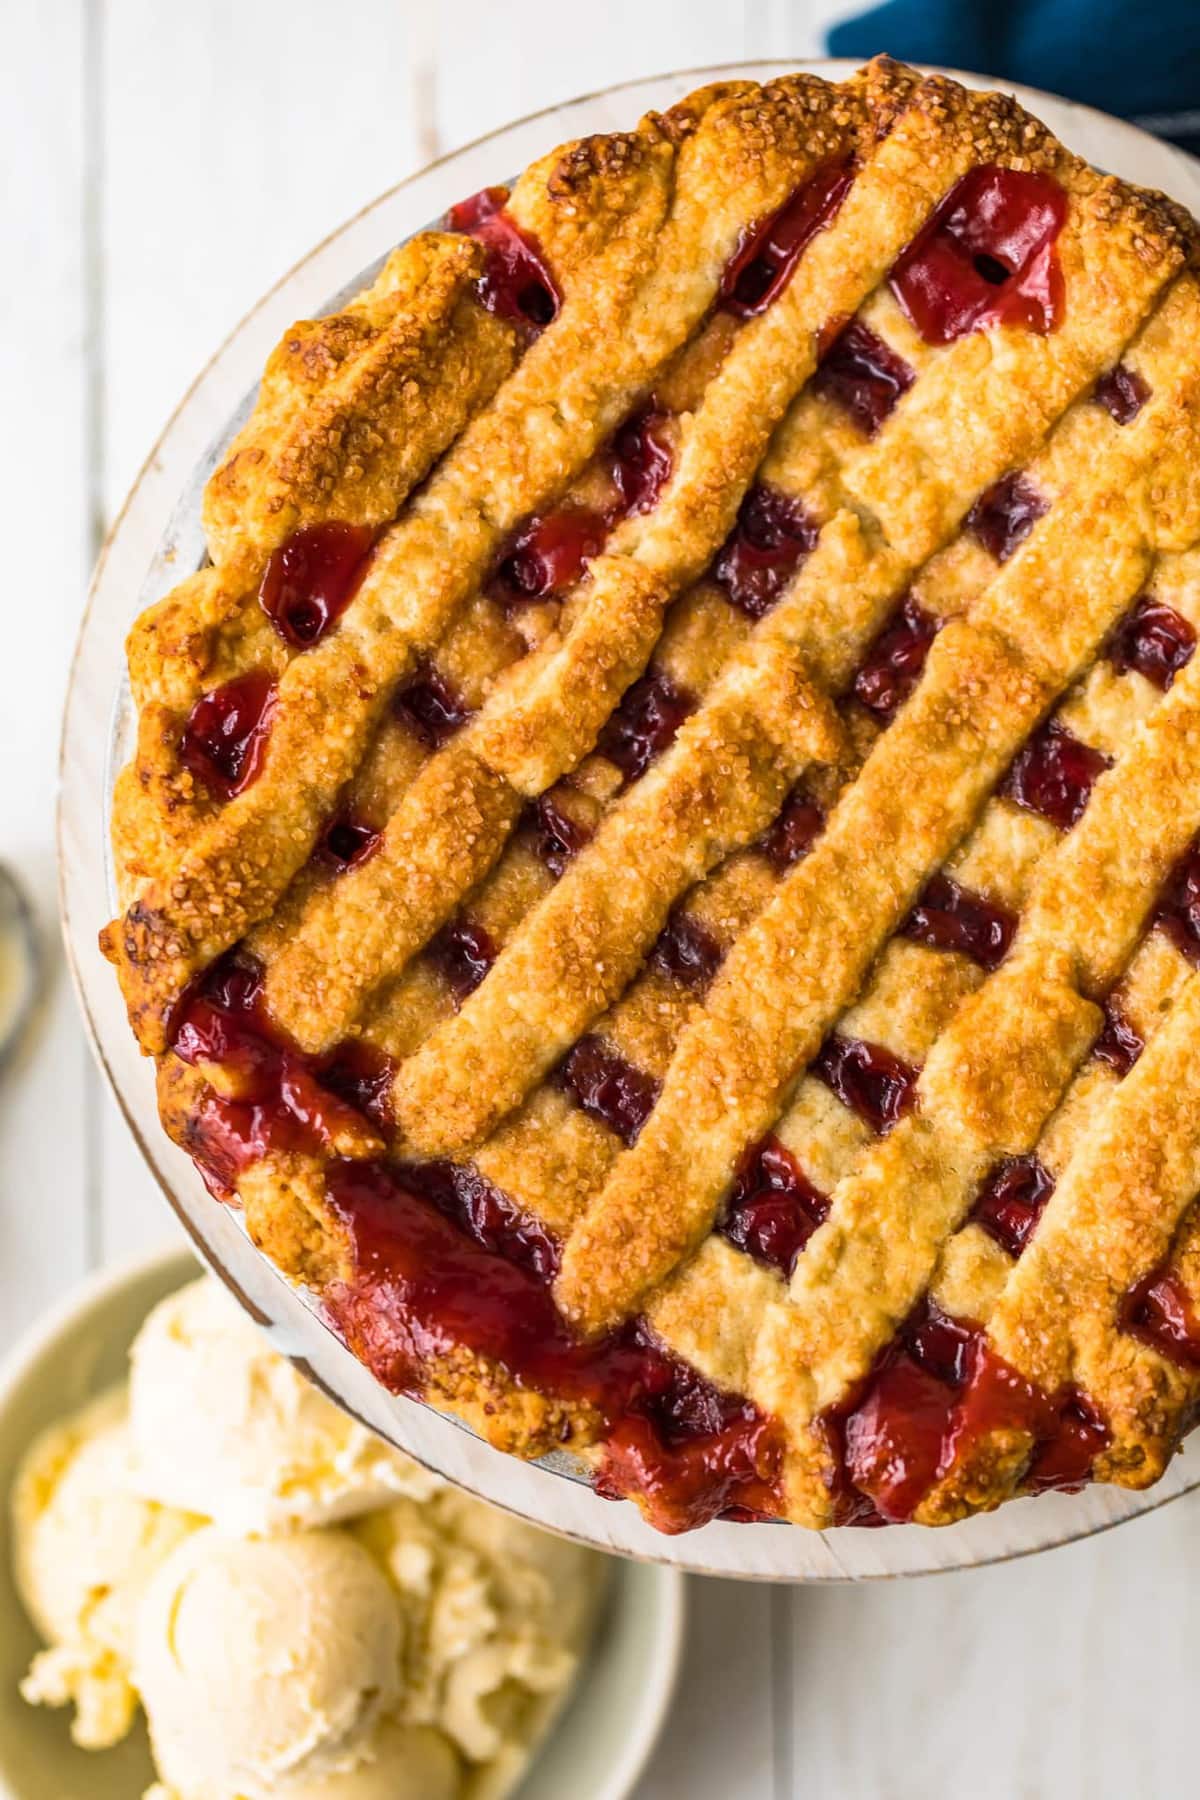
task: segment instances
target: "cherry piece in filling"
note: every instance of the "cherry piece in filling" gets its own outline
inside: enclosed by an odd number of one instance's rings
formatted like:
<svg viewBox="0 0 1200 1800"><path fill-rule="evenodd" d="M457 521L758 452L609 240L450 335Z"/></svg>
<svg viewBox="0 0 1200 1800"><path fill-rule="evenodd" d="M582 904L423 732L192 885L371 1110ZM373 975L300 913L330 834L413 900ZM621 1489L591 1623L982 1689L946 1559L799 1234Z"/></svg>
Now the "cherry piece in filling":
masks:
<svg viewBox="0 0 1200 1800"><path fill-rule="evenodd" d="M1095 1457L1111 1441L1107 1424L1089 1398L1070 1386L1051 1397L999 1355L981 1335L972 1359L970 1374L944 1445L940 1473L945 1473L984 1436L1022 1431L1034 1441L1022 1486L1035 1494L1052 1490L1076 1491L1088 1481Z"/></svg>
<svg viewBox="0 0 1200 1800"><path fill-rule="evenodd" d="M623 1337L623 1356L639 1358L632 1396L607 1437L604 1458L596 1477L596 1492L611 1498L639 1494L655 1527L668 1533L694 1528L717 1516L744 1519L775 1517L780 1503L778 1487L782 1447L777 1427L747 1400L722 1392L663 1347L640 1320Z"/></svg>
<svg viewBox="0 0 1200 1800"><path fill-rule="evenodd" d="M1190 661L1195 649L1196 633L1190 622L1170 606L1142 595L1116 627L1109 645L1109 657L1118 674L1135 670L1161 691L1167 691L1182 668Z"/></svg>
<svg viewBox="0 0 1200 1800"><path fill-rule="evenodd" d="M317 853L320 860L339 873L362 865L376 852L382 840L382 832L350 814L341 814L329 823L319 842Z"/></svg>
<svg viewBox="0 0 1200 1800"><path fill-rule="evenodd" d="M1036 1494L1052 1491L1077 1492L1089 1480L1095 1456L1109 1444L1111 1434L1101 1414L1087 1396L1075 1389L1068 1389L1057 1398L1051 1430L1038 1444L1027 1468L1022 1485L1027 1491Z"/></svg>
<svg viewBox="0 0 1200 1800"><path fill-rule="evenodd" d="M1185 1369L1200 1369L1200 1323L1189 1292L1178 1273L1161 1266L1130 1289L1123 1300L1119 1316L1120 1328Z"/></svg>
<svg viewBox="0 0 1200 1800"><path fill-rule="evenodd" d="M1190 962L1200 965L1200 839L1189 847L1176 863L1154 914L1154 920L1164 931L1178 950Z"/></svg>
<svg viewBox="0 0 1200 1800"><path fill-rule="evenodd" d="M742 501L735 527L713 563L712 577L726 592L731 602L751 619L758 620L771 609L805 557L812 551L819 533L800 500L768 485L752 486Z"/></svg>
<svg viewBox="0 0 1200 1800"><path fill-rule="evenodd" d="M249 786L258 775L263 763L276 696L275 685L266 671L254 670L206 694L195 703L184 726L180 747L181 762L220 799L231 799Z"/></svg>
<svg viewBox="0 0 1200 1800"><path fill-rule="evenodd" d="M886 1134L913 1105L919 1071L880 1045L831 1034L825 1041L812 1066L812 1073L825 1081L842 1103L856 1113L877 1133Z"/></svg>
<svg viewBox="0 0 1200 1800"><path fill-rule="evenodd" d="M422 1394L428 1363L465 1349L505 1371L513 1381L591 1408L599 1417L605 1452L596 1487L608 1497L640 1496L654 1525L667 1532L695 1528L730 1508L766 1515L778 1512L782 1446L777 1427L743 1398L722 1393L659 1344L641 1321L597 1342L582 1343L568 1330L544 1282L554 1249L530 1239L535 1226L489 1190L480 1194L467 1171L390 1170L379 1162L333 1162L327 1174L327 1199L349 1234L355 1266L348 1280L325 1291L330 1321L375 1376L395 1391ZM434 1197L417 1190L428 1183Z"/></svg>
<svg viewBox="0 0 1200 1800"><path fill-rule="evenodd" d="M472 711L436 667L430 665L395 693L392 704L394 713L428 750L434 751L441 748L469 719Z"/></svg>
<svg viewBox="0 0 1200 1800"><path fill-rule="evenodd" d="M1021 472L1011 472L998 481L978 499L966 517L965 526L987 551L1001 564L1007 561L1030 533L1034 525L1048 511L1048 502Z"/></svg>
<svg viewBox="0 0 1200 1800"><path fill-rule="evenodd" d="M853 692L858 701L881 722L887 722L917 683L927 657L929 648L939 628L939 622L923 610L912 595L907 594L893 617L879 634L854 679Z"/></svg>
<svg viewBox="0 0 1200 1800"><path fill-rule="evenodd" d="M518 323L538 333L557 316L562 299L536 240L515 223L505 209L510 194L503 188L488 188L451 208L446 217L447 228L470 235L483 245L488 256L478 286L481 304L495 315Z"/></svg>
<svg viewBox="0 0 1200 1800"><path fill-rule="evenodd" d="M1034 1155L1006 1159L991 1173L980 1192L971 1211L971 1219L982 1227L1014 1258L1019 1258L1055 1186L1054 1179Z"/></svg>
<svg viewBox="0 0 1200 1800"><path fill-rule="evenodd" d="M1095 1456L1109 1441L1108 1428L1087 1397L1070 1387L1051 1398L998 1355L973 1323L948 1318L932 1302L924 1301L879 1356L868 1378L842 1407L827 1411L821 1421L834 1461L834 1500L842 1523L902 1522L910 1519L931 1488L985 1436L1019 1432L1033 1440L1023 1485L1032 1492L1078 1487L1088 1479Z"/></svg>
<svg viewBox="0 0 1200 1800"><path fill-rule="evenodd" d="M830 1200L807 1179L793 1155L772 1134L745 1155L732 1189L720 1231L730 1241L762 1263L777 1268L786 1278L815 1230L827 1216Z"/></svg>
<svg viewBox="0 0 1200 1800"><path fill-rule="evenodd" d="M789 793L779 814L760 842L759 847L778 873L783 874L807 853L824 826L824 815L820 807L807 795L802 786L798 786Z"/></svg>
<svg viewBox="0 0 1200 1800"><path fill-rule="evenodd" d="M664 429L668 415L651 405L624 422L617 430L607 449L606 461L619 498L619 506L614 509L613 518L645 513L653 508L672 471L674 459L673 449Z"/></svg>
<svg viewBox="0 0 1200 1800"><path fill-rule="evenodd" d="M1016 918L1005 909L962 887L943 872L931 878L900 929L900 935L933 948L958 951L969 956L987 970L994 970L1006 956L1016 928Z"/></svg>
<svg viewBox="0 0 1200 1800"><path fill-rule="evenodd" d="M516 532L500 555L489 590L505 607L554 597L572 587L580 578L589 560L603 548L608 526L602 515L581 507L568 507L534 518Z"/></svg>
<svg viewBox="0 0 1200 1800"><path fill-rule="evenodd" d="M739 318L747 319L764 311L784 290L803 251L819 229L826 225L835 215L853 179L853 166L845 162L826 166L795 190L780 210L742 231L736 251L725 268L719 291L719 305Z"/></svg>
<svg viewBox="0 0 1200 1800"><path fill-rule="evenodd" d="M913 325L929 344L946 344L971 331L1002 323L1045 335L1060 323L1064 308L1064 285L1055 245L1068 211L1067 194L1051 176L1036 172L1011 170L992 165L974 168L956 183L924 228L897 260L890 277L891 289Z"/></svg>
<svg viewBox="0 0 1200 1800"><path fill-rule="evenodd" d="M839 1409L824 1421L830 1446L840 1453L839 1510L845 1522L866 1523L860 1504L846 1508L846 1489L867 1501L879 1520L889 1523L908 1520L937 1478L953 1407L968 1375L976 1333L972 1326L947 1317L931 1302L923 1302L880 1355L869 1377L847 1409Z"/></svg>
<svg viewBox="0 0 1200 1800"><path fill-rule="evenodd" d="M1120 1079L1128 1074L1142 1053L1144 1041L1111 997L1104 1005L1104 1024L1091 1052L1094 1056L1114 1069Z"/></svg>
<svg viewBox="0 0 1200 1800"><path fill-rule="evenodd" d="M1105 407L1117 425L1124 426L1131 423L1151 395L1149 385L1140 374L1118 363L1114 368L1099 378L1093 391L1096 402Z"/></svg>
<svg viewBox="0 0 1200 1800"><path fill-rule="evenodd" d="M395 1077L395 1065L373 1046L360 1040L348 1040L319 1060L320 1084L364 1116L379 1129L386 1132L392 1126L391 1092Z"/></svg>
<svg viewBox="0 0 1200 1800"><path fill-rule="evenodd" d="M1051 720L1036 732L1017 755L1000 791L1022 808L1038 813L1063 830L1069 830L1083 814L1095 780L1111 765L1111 760L1103 753L1085 744L1059 723Z"/></svg>
<svg viewBox="0 0 1200 1800"><path fill-rule="evenodd" d="M407 1190L430 1201L440 1213L481 1246L546 1283L554 1280L560 1264L560 1245L535 1216L517 1206L508 1196L488 1182L473 1165L436 1160L423 1163L399 1163L392 1165L393 1178Z"/></svg>
<svg viewBox="0 0 1200 1800"><path fill-rule="evenodd" d="M661 970L695 993L703 993L711 983L723 958L723 947L697 917L678 907L672 913L651 953L650 961Z"/></svg>
<svg viewBox="0 0 1200 1800"><path fill-rule="evenodd" d="M916 375L910 366L863 322L852 318L822 357L812 383L815 390L845 408L864 435L874 437L903 394L912 386Z"/></svg>
<svg viewBox="0 0 1200 1800"><path fill-rule="evenodd" d="M332 521L298 530L270 557L259 590L260 605L281 637L295 648L304 649L315 645L346 608L364 577L375 536L368 527Z"/></svg>
<svg viewBox="0 0 1200 1800"><path fill-rule="evenodd" d="M188 1147L213 1190L228 1198L240 1172L272 1151L329 1149L341 1133L362 1133L363 1117L382 1127L394 1072L384 1058L363 1044L342 1045L321 1058L302 1054L275 1025L266 1006L261 965L238 950L218 960L182 999L173 1025L172 1048L182 1061L195 1066L220 1065L236 1095L212 1092L203 1097L189 1124Z"/></svg>
<svg viewBox="0 0 1200 1800"><path fill-rule="evenodd" d="M630 686L599 736L597 750L620 770L627 785L640 777L650 763L669 746L683 722L694 709L694 698L664 673L651 671Z"/></svg>
<svg viewBox="0 0 1200 1800"><path fill-rule="evenodd" d="M562 1064L559 1074L560 1084L572 1094L583 1111L603 1123L629 1146L635 1141L658 1098L660 1083L636 1067L599 1037L589 1034L578 1042Z"/></svg>
<svg viewBox="0 0 1200 1800"><path fill-rule="evenodd" d="M428 957L447 982L456 1001L460 1005L482 982L495 961L498 952L490 936L482 926L464 914L444 927L431 941L427 951Z"/></svg>
<svg viewBox="0 0 1200 1800"><path fill-rule="evenodd" d="M186 1064L215 1063L234 1069L241 1079L253 1074L275 1047L263 999L263 969L256 959L232 951L216 961L183 995L172 1025L172 1049Z"/></svg>
<svg viewBox="0 0 1200 1800"><path fill-rule="evenodd" d="M568 864L592 837L592 830L573 816L548 792L540 796L528 810L526 816L533 828L535 849L539 858L556 880L562 876Z"/></svg>

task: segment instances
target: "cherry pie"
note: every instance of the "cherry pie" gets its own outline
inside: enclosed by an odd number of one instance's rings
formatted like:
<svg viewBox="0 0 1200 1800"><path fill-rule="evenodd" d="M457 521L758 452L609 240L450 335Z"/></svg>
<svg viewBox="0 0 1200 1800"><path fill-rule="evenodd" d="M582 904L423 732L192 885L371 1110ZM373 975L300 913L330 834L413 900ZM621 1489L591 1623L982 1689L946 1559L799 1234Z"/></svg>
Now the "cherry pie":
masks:
<svg viewBox="0 0 1200 1800"><path fill-rule="evenodd" d="M141 1045L157 1059L163 1123L272 1259L319 1293L328 1320L383 1383L458 1413L497 1446L527 1457L568 1446L666 1531L724 1516L829 1524L945 1523L1013 1496L1100 1480L1145 1487L1161 1473L1200 1401L1200 339L1195 226L1174 205L1084 166L1013 102L880 61L839 87L806 75L707 88L629 132L570 144L396 250L373 285L335 316L294 326L268 362L256 410L206 492L209 563L136 622L128 650L140 735L113 809L124 914L103 933Z"/></svg>

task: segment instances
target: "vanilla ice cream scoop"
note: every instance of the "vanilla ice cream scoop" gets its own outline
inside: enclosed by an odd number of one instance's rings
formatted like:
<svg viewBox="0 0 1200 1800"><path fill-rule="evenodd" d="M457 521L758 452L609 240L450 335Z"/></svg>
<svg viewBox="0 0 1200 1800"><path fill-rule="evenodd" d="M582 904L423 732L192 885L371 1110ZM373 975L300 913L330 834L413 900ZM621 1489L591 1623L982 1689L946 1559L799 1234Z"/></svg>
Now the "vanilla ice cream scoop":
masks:
<svg viewBox="0 0 1200 1800"><path fill-rule="evenodd" d="M458 1757L442 1735L429 1727L404 1725L392 1720L383 1722L370 1741L362 1761L351 1769L308 1780L288 1781L276 1790L279 1800L460 1800L463 1772ZM181 1791L158 1782L148 1790L143 1800L193 1800L193 1790Z"/></svg>
<svg viewBox="0 0 1200 1800"><path fill-rule="evenodd" d="M85 1748L103 1748L120 1740L130 1728L138 1700L130 1679L138 1604L157 1569L200 1521L140 1498L134 1491L124 1389L107 1394L42 1435L26 1455L13 1490L12 1507L16 1578L24 1605L49 1648L36 1657L20 1691L30 1703L76 1706L71 1735Z"/></svg>
<svg viewBox="0 0 1200 1800"><path fill-rule="evenodd" d="M298 1532L273 1540L239 1539L209 1527L188 1538L158 1571L140 1607L133 1676L147 1714L154 1756L164 1784L187 1800L273 1800L277 1794L324 1794L316 1783L369 1762L375 1730L400 1696L401 1616L386 1580L365 1550L341 1531Z"/></svg>
<svg viewBox="0 0 1200 1800"><path fill-rule="evenodd" d="M371 1740L363 1760L349 1770L297 1784L290 1783L279 1792L289 1800L458 1800L463 1778L459 1757L443 1735L430 1727L407 1725L392 1720L384 1722Z"/></svg>
<svg viewBox="0 0 1200 1800"><path fill-rule="evenodd" d="M406 1618L404 1713L411 1721L431 1724L455 1747L467 1767L470 1800L501 1800L517 1787L571 1689L603 1595L606 1570L602 1557L483 1506L471 1497L446 1486L421 1508L403 1499L357 1523L351 1530L390 1579Z"/></svg>
<svg viewBox="0 0 1200 1800"><path fill-rule="evenodd" d="M201 1279L167 1298L148 1316L131 1352L131 1419L139 1490L160 1502L202 1514L231 1533L268 1536L281 1531L337 1523L403 1495L423 1501L442 1483L340 1411L286 1361L212 1279Z"/></svg>

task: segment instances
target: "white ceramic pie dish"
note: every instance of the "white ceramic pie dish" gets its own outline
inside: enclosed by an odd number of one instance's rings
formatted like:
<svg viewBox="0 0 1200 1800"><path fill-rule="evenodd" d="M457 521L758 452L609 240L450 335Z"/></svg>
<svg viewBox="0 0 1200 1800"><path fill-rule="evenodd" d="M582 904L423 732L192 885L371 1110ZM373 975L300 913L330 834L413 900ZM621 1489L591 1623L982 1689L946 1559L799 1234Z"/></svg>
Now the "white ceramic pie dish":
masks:
<svg viewBox="0 0 1200 1800"><path fill-rule="evenodd" d="M679 1539L664 1539L648 1527L632 1505L600 1501L569 1467L519 1464L491 1450L464 1428L419 1404L387 1395L248 1242L236 1216L212 1202L188 1160L167 1139L157 1119L151 1067L137 1052L112 973L96 947L96 932L112 912L107 823L112 777L126 755L129 712L124 685L123 639L135 613L198 563L203 550L198 514L201 488L245 414L265 355L293 318L324 312L361 285L389 249L463 196L500 179L565 138L628 126L649 107L665 107L705 81L746 74L760 79L797 65L841 79L853 64L733 64L628 84L523 120L454 154L384 195L312 252L246 318L197 380L163 434L126 504L99 564L78 647L64 729L60 826L63 916L68 948L97 1053L147 1160L199 1251L251 1311L340 1403L457 1483L536 1522L606 1548L707 1573L779 1580L847 1579L927 1572L1016 1556L1087 1534L1153 1508L1200 1482L1185 1457L1146 1495L1105 1488L1008 1504L1001 1512L937 1532L917 1527L823 1533L717 1522ZM1015 95L1082 156L1127 178L1165 189L1200 214L1200 164L1120 121L1031 90L1012 88Z"/></svg>
<svg viewBox="0 0 1200 1800"><path fill-rule="evenodd" d="M34 1435L55 1418L99 1393L122 1375L130 1343L150 1308L196 1274L195 1259L185 1247L173 1247L106 1273L80 1286L0 1364L0 1800L132 1800L154 1779L148 1746L141 1726L122 1745L100 1754L81 1751L69 1739L67 1714L32 1709L18 1697L17 1684L38 1645L13 1588L7 1498L17 1466ZM666 1718L675 1688L684 1635L685 1583L675 1569L617 1565L605 1617L574 1694L527 1774L515 1800L625 1800L641 1774Z"/></svg>

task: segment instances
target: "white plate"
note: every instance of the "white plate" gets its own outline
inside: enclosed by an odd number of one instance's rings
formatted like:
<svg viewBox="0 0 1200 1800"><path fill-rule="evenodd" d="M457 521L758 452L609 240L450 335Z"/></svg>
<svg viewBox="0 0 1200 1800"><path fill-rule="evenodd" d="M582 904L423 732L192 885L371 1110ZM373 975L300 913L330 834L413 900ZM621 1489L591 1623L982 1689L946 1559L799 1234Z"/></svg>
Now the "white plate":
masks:
<svg viewBox="0 0 1200 1800"><path fill-rule="evenodd" d="M77 649L64 722L60 816L61 899L67 946L96 1052L150 1167L202 1255L249 1309L332 1396L387 1437L460 1485L537 1523L604 1548L705 1573L790 1581L866 1578L929 1572L1013 1557L1089 1534L1159 1505L1200 1482L1179 1458L1155 1489L1142 1495L1107 1487L1010 1503L997 1513L939 1531L907 1526L876 1532L845 1530L820 1534L779 1526L715 1523L683 1537L666 1539L650 1529L632 1504L602 1501L563 1464L525 1465L491 1450L463 1427L419 1404L387 1395L251 1246L235 1215L211 1201L187 1158L166 1137L157 1118L151 1065L138 1054L112 971L98 953L95 934L111 913L107 823L112 777L127 751L129 723L122 640L135 614L198 563L203 549L198 502L202 486L243 417L266 355L293 319L328 311L340 295L354 290L393 246L462 197L500 180L567 138L628 127L648 108L665 108L703 82L745 75L761 79L796 65L841 79L852 63L725 65L627 84L536 115L478 141L386 193L315 249L251 312L196 380L143 469L102 554ZM1200 214L1200 164L1123 122L1054 97L1015 87L1011 91L1074 149L1098 166L1171 193ZM971 86L999 85L978 76L963 76Z"/></svg>
<svg viewBox="0 0 1200 1800"><path fill-rule="evenodd" d="M17 1684L39 1644L14 1591L7 1498L18 1463L37 1431L123 1377L129 1346L151 1306L197 1274L194 1258L184 1249L174 1248L93 1279L76 1291L0 1365L0 1800L133 1800L154 1778L143 1727L122 1744L101 1754L81 1751L69 1739L67 1713L30 1708L18 1697ZM665 1722L677 1679L685 1614L685 1583L678 1571L614 1564L613 1585L601 1627L575 1692L513 1800L625 1800L641 1772Z"/></svg>

